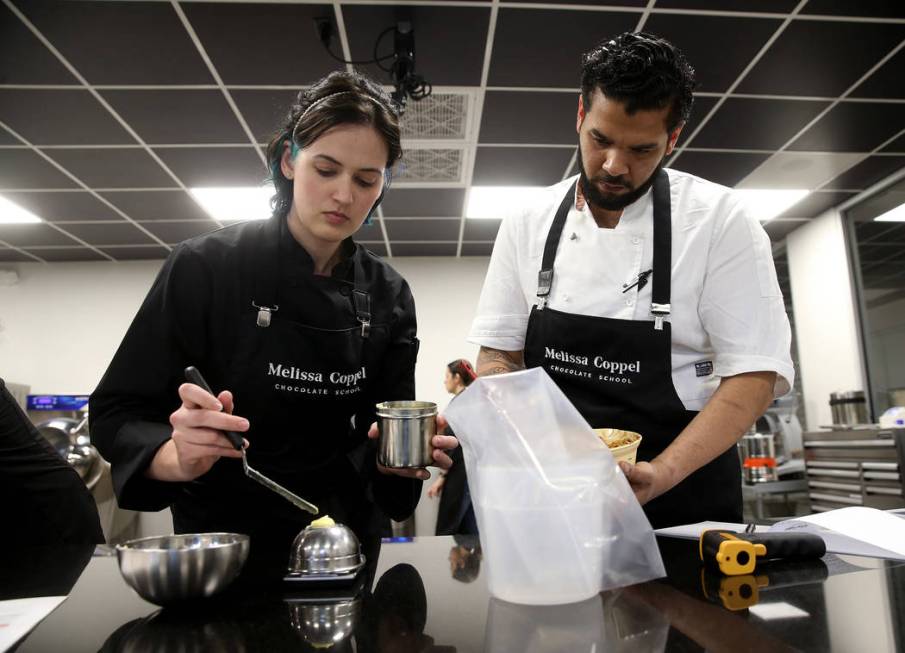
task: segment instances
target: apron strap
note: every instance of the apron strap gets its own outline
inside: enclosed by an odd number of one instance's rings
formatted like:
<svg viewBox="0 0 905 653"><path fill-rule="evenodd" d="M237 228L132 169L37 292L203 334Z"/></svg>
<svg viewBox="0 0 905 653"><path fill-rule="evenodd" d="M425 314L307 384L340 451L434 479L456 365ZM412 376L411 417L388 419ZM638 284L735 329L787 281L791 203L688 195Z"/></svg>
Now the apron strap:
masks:
<svg viewBox="0 0 905 653"><path fill-rule="evenodd" d="M274 215L268 221L259 234L258 242L254 254L256 271L252 304L258 311L256 322L258 327L265 328L270 326L272 312L278 311L277 293L279 274L279 260L280 232L286 217Z"/></svg>
<svg viewBox="0 0 905 653"><path fill-rule="evenodd" d="M653 188L653 269L651 313L654 318L654 329L663 330L663 320L671 314L671 203L669 177L665 170L660 169L654 181Z"/></svg>
<svg viewBox="0 0 905 653"><path fill-rule="evenodd" d="M546 305L548 297L552 288L554 263L559 241L569 212L575 201L575 185L573 184L563 199L556 213L548 234L545 244L541 267L538 277L538 286L537 293L539 309L543 309Z"/></svg>
<svg viewBox="0 0 905 653"><path fill-rule="evenodd" d="M361 334L362 338L369 338L371 317L370 306L370 296L368 292L356 288L352 290L352 295L356 318L361 323Z"/></svg>

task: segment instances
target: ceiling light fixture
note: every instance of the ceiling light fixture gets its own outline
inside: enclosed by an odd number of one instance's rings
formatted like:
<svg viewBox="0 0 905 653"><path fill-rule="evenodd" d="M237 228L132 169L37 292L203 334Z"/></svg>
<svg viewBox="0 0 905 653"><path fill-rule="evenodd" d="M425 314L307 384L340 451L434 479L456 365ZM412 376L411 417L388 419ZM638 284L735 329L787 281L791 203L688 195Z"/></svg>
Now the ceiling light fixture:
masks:
<svg viewBox="0 0 905 653"><path fill-rule="evenodd" d="M273 187L268 185L255 187L199 187L189 188L190 193L201 207L214 219L220 221L263 220L269 218L272 213L270 200L274 193Z"/></svg>
<svg viewBox="0 0 905 653"><path fill-rule="evenodd" d="M523 186L473 186L470 191L466 211L466 219L501 219L511 212L514 206L534 203L540 201L546 189L545 187Z"/></svg>
<svg viewBox="0 0 905 653"><path fill-rule="evenodd" d="M0 224L14 224L37 223L44 222L41 218L0 195Z"/></svg>
<svg viewBox="0 0 905 653"><path fill-rule="evenodd" d="M735 189L733 193L740 197L750 212L761 222L767 222L792 207L808 195L810 191L802 189Z"/></svg>
<svg viewBox="0 0 905 653"><path fill-rule="evenodd" d="M874 218L874 221L881 222L905 222L905 203L904 203Z"/></svg>

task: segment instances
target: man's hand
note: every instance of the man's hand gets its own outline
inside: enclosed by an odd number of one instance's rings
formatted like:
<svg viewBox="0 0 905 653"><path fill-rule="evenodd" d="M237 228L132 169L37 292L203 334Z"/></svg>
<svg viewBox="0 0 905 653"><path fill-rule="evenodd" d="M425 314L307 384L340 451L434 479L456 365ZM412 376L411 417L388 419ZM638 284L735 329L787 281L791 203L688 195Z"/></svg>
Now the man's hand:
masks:
<svg viewBox="0 0 905 653"><path fill-rule="evenodd" d="M639 503L643 505L670 489L673 484L670 479L671 473L655 460L651 462L640 462L634 465L624 461L619 462L620 469L624 472L629 483Z"/></svg>
<svg viewBox="0 0 905 653"><path fill-rule="evenodd" d="M478 376L487 376L512 372L525 369L524 356L522 351L504 351L481 346L479 351L477 359L476 371Z"/></svg>
<svg viewBox="0 0 905 653"><path fill-rule="evenodd" d="M442 469L449 469L453 463L451 459L445 452L454 449L458 446L458 441L454 436L440 435L435 435L431 442L433 447L432 456L435 465ZM424 468L389 468L377 463L378 470L382 473L426 480L430 479L430 472ZM376 422L371 425L367 435L371 439L379 439L379 430ZM443 431L448 426L444 416L437 416L437 431Z"/></svg>

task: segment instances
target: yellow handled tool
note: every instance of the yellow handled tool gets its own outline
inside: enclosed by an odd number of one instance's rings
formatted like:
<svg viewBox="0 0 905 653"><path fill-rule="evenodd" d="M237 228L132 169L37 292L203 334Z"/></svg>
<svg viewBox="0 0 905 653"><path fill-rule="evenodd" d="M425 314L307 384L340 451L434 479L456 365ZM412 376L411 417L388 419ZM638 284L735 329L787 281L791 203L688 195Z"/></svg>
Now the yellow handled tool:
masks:
<svg viewBox="0 0 905 653"><path fill-rule="evenodd" d="M758 560L809 560L822 557L826 552L825 542L819 536L807 533L736 533L718 530L708 530L701 534L699 542L699 552L701 560L706 564L716 568L724 574L733 576L751 574L754 570Z"/></svg>

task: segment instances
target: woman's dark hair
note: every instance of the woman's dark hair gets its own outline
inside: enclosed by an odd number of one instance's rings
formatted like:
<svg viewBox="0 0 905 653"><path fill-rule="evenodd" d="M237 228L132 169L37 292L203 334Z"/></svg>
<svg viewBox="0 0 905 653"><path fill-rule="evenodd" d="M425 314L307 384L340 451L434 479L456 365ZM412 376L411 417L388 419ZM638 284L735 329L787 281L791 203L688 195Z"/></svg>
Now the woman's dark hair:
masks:
<svg viewBox="0 0 905 653"><path fill-rule="evenodd" d="M666 132L671 132L678 126L688 120L693 103L693 90L695 86L695 72L678 49L666 40L645 32L634 33L626 32L597 46L582 56L581 92L585 111L590 110L593 93L598 87L607 98L622 102L629 116L639 110L655 110L671 107L666 119Z"/></svg>
<svg viewBox="0 0 905 653"><path fill-rule="evenodd" d="M452 375L459 375L460 378L465 386L469 385L478 377L468 360L463 358L453 361L447 365L448 369Z"/></svg>
<svg viewBox="0 0 905 653"><path fill-rule="evenodd" d="M271 138L266 151L267 159L276 192L271 201L274 215L285 215L291 205L293 197L293 182L283 175L280 165L286 141L298 148L305 148L329 130L342 124L372 125L385 141L388 151L386 184L388 183L391 168L400 159L402 153L398 111L389 96L374 82L358 72L334 71L297 95L296 101L291 107L282 126Z"/></svg>

